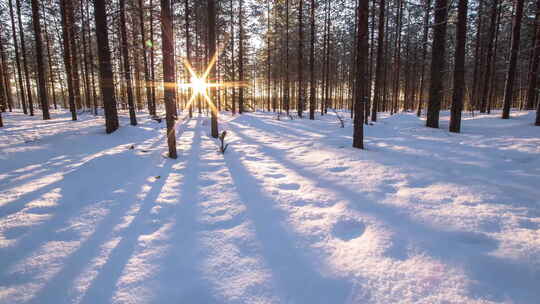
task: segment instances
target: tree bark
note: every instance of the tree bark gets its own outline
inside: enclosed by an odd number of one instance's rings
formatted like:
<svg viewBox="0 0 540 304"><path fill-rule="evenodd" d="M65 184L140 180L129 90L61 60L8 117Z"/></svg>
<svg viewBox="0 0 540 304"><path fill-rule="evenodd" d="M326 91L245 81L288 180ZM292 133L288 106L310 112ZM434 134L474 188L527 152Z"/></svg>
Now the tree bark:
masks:
<svg viewBox="0 0 540 304"><path fill-rule="evenodd" d="M161 18L162 40L163 68L164 94L164 100L166 113L167 135L167 139L169 151L169 157L173 159L177 159L175 127L175 112L174 105L175 101L174 94L174 86L169 85L174 82L174 67L173 40L173 34L172 15L170 7L170 0L161 0Z"/></svg>
<svg viewBox="0 0 540 304"><path fill-rule="evenodd" d="M122 54L124 66L124 80L126 83L127 96L129 109L130 124L134 126L137 125L137 121L135 111L135 107L133 93L133 85L131 77L131 69L129 59L128 38L126 29L125 0L119 0L120 8L120 20L121 26L120 30L121 32L122 50Z"/></svg>
<svg viewBox="0 0 540 304"><path fill-rule="evenodd" d="M113 76L110 50L105 7L105 0L94 0L94 5L95 23L97 43L99 67L99 80L102 99L104 107L106 128L106 133L110 134L111 133L118 129L119 125L117 111L117 107L114 92L114 81Z"/></svg>
<svg viewBox="0 0 540 304"><path fill-rule="evenodd" d="M537 89L538 81L538 73L540 73L540 68L539 70L540 62L540 0L537 0L537 4L535 22L536 36L534 40L535 44L533 46L532 64L530 68L529 75L529 82L527 91L527 95L526 110L533 110L535 105L538 101L538 87Z"/></svg>
<svg viewBox="0 0 540 304"><path fill-rule="evenodd" d="M426 127L439 128L439 113L443 96L443 72L445 68L446 29L447 27L447 0L436 0L434 18L434 33L433 35L431 73L430 98L428 105Z"/></svg>
<svg viewBox="0 0 540 304"><path fill-rule="evenodd" d="M208 50L210 58L217 56L216 51L216 33L215 35L216 27L216 15L215 0L207 0L208 20ZM208 105L211 106L211 136L214 138L218 138L218 111L215 104L214 105ZM215 80L216 72L215 64L210 63L211 67L209 75L209 79ZM216 95L216 88L212 87L210 90L210 97L213 103Z"/></svg>
<svg viewBox="0 0 540 304"><path fill-rule="evenodd" d="M364 119L364 104L367 100L368 88L368 78L369 80L367 60L369 47L368 44L368 24L369 4L369 0L360 0L358 4L357 48L357 83L356 88L357 92L355 97L354 116L353 147L361 149L364 149L363 137Z"/></svg>
<svg viewBox="0 0 540 304"><path fill-rule="evenodd" d="M23 61L24 74L25 74L26 89L28 101L28 107L30 116L34 116L33 101L32 92L31 88L29 71L27 62L26 51L25 41L21 15L21 5L20 0L16 0L16 4L18 20L19 33L21 41L21 50Z"/></svg>
<svg viewBox="0 0 540 304"><path fill-rule="evenodd" d="M239 105L238 109L240 115L244 112L244 89L243 85L244 79L244 27L243 23L244 18L243 7L243 0L239 0L239 80L241 83L239 90Z"/></svg>
<svg viewBox="0 0 540 304"><path fill-rule="evenodd" d="M46 79L43 56L43 46L41 34L41 25L39 13L39 7L38 0L31 0L32 10L32 21L34 29L35 42L38 78L38 89L39 95L42 111L43 119L46 120L50 119L48 97L46 86Z"/></svg>
<svg viewBox="0 0 540 304"><path fill-rule="evenodd" d="M62 29L63 38L64 64L66 71L66 80L68 88L68 98L70 111L72 115L72 120L77 120L77 115L75 103L75 96L74 94L72 72L73 71L71 63L72 63L71 56L72 51L70 44L70 32L68 28L69 26L69 21L67 17L68 13L67 13L71 8L71 4L72 4L70 0L61 0Z"/></svg>
<svg viewBox="0 0 540 304"><path fill-rule="evenodd" d="M315 37L315 0L311 0L311 5L310 9L311 11L310 16L311 22L311 26L310 57L310 113L310 120L315 120L316 96L315 80L314 73L314 66L315 61L314 57Z"/></svg>
<svg viewBox="0 0 540 304"><path fill-rule="evenodd" d="M461 125L461 114L463 107L463 103L465 80L464 78L465 74L465 49L466 43L467 21L467 10L468 0L459 0L458 7L458 22L456 32L456 41L454 65L454 76L453 93L449 131L459 133Z"/></svg>
<svg viewBox="0 0 540 304"><path fill-rule="evenodd" d="M505 119L510 119L510 110L513 100L513 95L514 85L517 63L518 55L521 30L521 21L523 14L523 0L514 0L515 13L513 21L512 32L510 55L505 85L502 118Z"/></svg>

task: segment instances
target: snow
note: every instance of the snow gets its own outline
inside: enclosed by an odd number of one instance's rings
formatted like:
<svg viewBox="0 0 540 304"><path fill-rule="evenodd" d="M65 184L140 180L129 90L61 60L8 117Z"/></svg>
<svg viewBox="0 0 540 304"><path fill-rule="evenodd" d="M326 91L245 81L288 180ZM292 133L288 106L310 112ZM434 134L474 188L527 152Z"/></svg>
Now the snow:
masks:
<svg viewBox="0 0 540 304"><path fill-rule="evenodd" d="M102 118L83 113L75 123L66 112L52 112L54 119L45 122L18 112L4 114L5 128L0 129L0 303L538 303L540 296L540 129L532 125L534 112L514 112L511 120L500 120L499 113L472 116L465 114L461 134L448 133L448 113L441 112L441 129L426 129L423 120L407 112L391 116L384 113L378 123L366 127L366 150L351 149L352 125L344 112L345 128L340 128L334 113L315 119L276 120L272 113L257 112L233 117L222 112L220 128L227 130L226 142L230 144L225 154L218 153L218 143L209 136L209 124L206 117L181 120L177 126L179 159L166 159L164 125L139 112L139 126L132 127L123 112L119 131L106 136Z"/></svg>

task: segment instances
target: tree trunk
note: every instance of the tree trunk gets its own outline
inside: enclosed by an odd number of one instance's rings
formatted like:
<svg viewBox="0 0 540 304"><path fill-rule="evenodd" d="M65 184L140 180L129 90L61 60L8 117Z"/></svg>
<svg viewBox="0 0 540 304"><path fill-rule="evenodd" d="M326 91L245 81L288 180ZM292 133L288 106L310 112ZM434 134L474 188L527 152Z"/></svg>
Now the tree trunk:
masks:
<svg viewBox="0 0 540 304"><path fill-rule="evenodd" d="M243 23L244 18L243 7L243 0L239 0L239 80L241 83L239 90L239 105L238 109L240 115L244 112L244 89L243 85L244 79L244 27Z"/></svg>
<svg viewBox="0 0 540 304"><path fill-rule="evenodd" d="M3 82L4 88L5 86L6 102L10 112L12 112L13 104L13 100L10 82L9 79L8 65L6 56L4 48L4 43L0 35L0 57L2 68L1 70L0 68L0 73L2 74Z"/></svg>
<svg viewBox="0 0 540 304"><path fill-rule="evenodd" d="M510 110L513 100L513 95L514 85L516 70L517 63L521 30L521 21L523 14L523 0L514 0L515 13L513 21L512 34L510 56L506 79L504 95L502 118L505 119L510 119Z"/></svg>
<svg viewBox="0 0 540 304"><path fill-rule="evenodd" d="M424 24L423 22L424 27L422 43L422 54L420 82L420 86L419 90L417 108L417 116L419 117L421 116L422 108L424 102L425 80L425 70L427 51L428 40L429 28L429 20L431 5L431 0L425 0L426 2L425 12L424 19Z"/></svg>
<svg viewBox="0 0 540 304"><path fill-rule="evenodd" d="M73 69L71 64L72 62L71 57L72 49L71 51L70 40L69 21L67 16L72 4L70 0L61 0L62 29L63 36L64 64L66 71L66 78L68 89L69 108L72 115L72 120L77 120L77 115L75 103L75 97L74 93L72 73Z"/></svg>
<svg viewBox="0 0 540 304"><path fill-rule="evenodd" d="M208 20L208 50L210 58L214 58L214 56L217 56L216 51L216 13L215 0L207 0ZM218 111L215 105L210 104L211 108L211 136L214 138L218 138ZM211 67L209 75L209 79L215 80L216 74L216 64L210 63ZM210 97L212 102L214 102L216 95L216 87L212 87L210 90Z"/></svg>
<svg viewBox="0 0 540 304"><path fill-rule="evenodd" d="M314 73L314 65L315 61L314 58L315 36L315 0L311 0L311 4L310 11L311 9L310 20L311 26L310 57L310 115L310 120L314 120L315 116L316 100L316 93Z"/></svg>
<svg viewBox="0 0 540 304"><path fill-rule="evenodd" d="M304 103L304 94L303 71L303 54L304 46L303 42L304 38L303 27L303 1L299 1L298 23L299 35L298 58L298 99L297 108L298 116L302 118Z"/></svg>
<svg viewBox="0 0 540 304"><path fill-rule="evenodd" d="M172 14L171 12L169 0L161 0L161 18L162 40L163 67L164 95L164 100L166 113L167 135L167 139L169 151L169 157L173 159L177 159L175 127L175 122L174 115L175 117L174 101L175 103L174 93L175 87L167 84L174 83L174 71L173 36Z"/></svg>
<svg viewBox="0 0 540 304"><path fill-rule="evenodd" d="M447 19L447 0L436 0L434 18L434 29L432 49L431 78L430 92L430 97L428 105L426 127L439 128L439 113L443 96L443 72L445 68L445 54Z"/></svg>
<svg viewBox="0 0 540 304"><path fill-rule="evenodd" d="M485 82L483 88L480 105L480 109L481 113L487 112L487 107L489 95L490 86L493 66L492 62L493 52L493 47L495 32L497 24L496 25L497 18L498 4L498 0L493 0L491 11L490 22L489 36L488 41L487 52L485 62L486 60L485 77Z"/></svg>
<svg viewBox="0 0 540 304"><path fill-rule="evenodd" d="M380 0L379 5L379 11L377 47L376 73L375 78L374 98L371 116L371 121L377 121L377 113L379 106L381 102L383 80L384 74L383 58L384 36L385 7L385 0Z"/></svg>
<svg viewBox="0 0 540 304"><path fill-rule="evenodd" d="M129 61L129 57L128 40L126 28L125 4L125 0L120 0L120 21L121 25L120 32L121 30L122 50L122 54L124 66L124 81L126 82L127 96L129 108L130 124L134 126L137 125L137 121L135 111L135 107L133 93L133 86L131 76L131 70Z"/></svg>
<svg viewBox="0 0 540 304"><path fill-rule="evenodd" d="M25 77L26 85L26 89L28 101L28 105L30 116L34 115L33 103L32 90L31 91L30 76L27 62L25 41L21 15L21 5L20 0L16 0L19 32L21 41L21 49L23 60L23 65Z"/></svg>
<svg viewBox="0 0 540 304"><path fill-rule="evenodd" d="M463 103L465 79L464 80L465 72L465 51L466 41L468 0L459 0L458 7L458 20L456 32L456 41L454 65L454 77L453 92L450 123L449 128L451 132L459 133L461 125L461 114L463 107Z"/></svg>
<svg viewBox="0 0 540 304"><path fill-rule="evenodd" d="M114 84L112 68L111 55L109 47L109 41L107 24L105 6L105 0L94 0L94 5L95 23L97 43L99 67L99 80L105 116L106 130L107 134L114 132L119 126L116 102L114 92Z"/></svg>
<svg viewBox="0 0 540 304"><path fill-rule="evenodd" d="M538 101L538 87L537 89L538 81L538 73L540 73L540 68L539 70L540 62L540 0L537 0L536 16L535 21L535 26L536 32L535 43L533 46L532 64L531 65L529 75L529 82L527 92L527 97L526 110L533 110L535 105Z"/></svg>
<svg viewBox="0 0 540 304"><path fill-rule="evenodd" d="M363 136L364 116L364 104L367 100L368 88L368 78L369 80L367 60L369 47L368 44L368 25L369 3L367 0L360 0L358 6L357 47L357 75L356 88L357 92L355 97L354 116L353 147L357 148L364 149Z"/></svg>
<svg viewBox="0 0 540 304"><path fill-rule="evenodd" d="M46 120L50 119L48 97L46 86L46 78L44 65L43 54L43 46L41 34L41 26L39 12L39 7L38 0L31 0L32 8L32 24L33 22L35 41L38 78L38 89L41 106L42 109L43 119Z"/></svg>

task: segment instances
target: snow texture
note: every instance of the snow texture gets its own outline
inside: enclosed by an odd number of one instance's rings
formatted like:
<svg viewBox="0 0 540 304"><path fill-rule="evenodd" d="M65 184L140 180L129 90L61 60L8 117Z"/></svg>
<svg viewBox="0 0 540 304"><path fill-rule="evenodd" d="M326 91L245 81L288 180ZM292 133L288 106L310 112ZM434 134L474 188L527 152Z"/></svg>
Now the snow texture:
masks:
<svg viewBox="0 0 540 304"><path fill-rule="evenodd" d="M366 150L351 149L352 125L345 112L345 128L340 128L334 113L313 120L276 118L273 114L258 112L233 117L222 113L220 128L227 131L228 149L225 154L218 153L218 142L210 137L207 117L195 117L178 124L178 160L166 159L164 124L139 113L140 126L132 127L124 112L120 130L106 136L102 118L84 114L74 123L66 112L57 111L47 122L18 113L3 113L6 127L0 130L0 303L394 303L540 303L540 128L532 125L533 113L515 112L510 120L498 119L499 113L464 118L461 135L447 132L448 113L442 112L442 129L425 128L424 121L411 114L384 115L378 123L366 127Z"/></svg>

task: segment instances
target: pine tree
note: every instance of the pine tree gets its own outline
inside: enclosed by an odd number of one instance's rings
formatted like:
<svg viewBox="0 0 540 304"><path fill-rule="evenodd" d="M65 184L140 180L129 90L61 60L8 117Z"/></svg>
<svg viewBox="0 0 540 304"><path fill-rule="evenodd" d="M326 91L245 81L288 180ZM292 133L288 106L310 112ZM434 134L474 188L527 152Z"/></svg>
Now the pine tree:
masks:
<svg viewBox="0 0 540 304"><path fill-rule="evenodd" d="M521 30L521 21L523 14L523 0L514 0L515 13L513 21L512 32L510 55L507 72L505 85L502 118L505 119L510 119L510 110L513 100L514 81L515 81L517 63L518 55Z"/></svg>
<svg viewBox="0 0 540 304"><path fill-rule="evenodd" d="M173 159L177 159L175 127L175 121L174 117L175 113L174 105L175 101L174 94L175 87L170 84L174 83L174 66L173 33L172 15L169 0L161 0L161 13L162 45L163 63L164 99L166 114L167 135L167 139L169 151L169 157Z"/></svg>
<svg viewBox="0 0 540 304"><path fill-rule="evenodd" d="M434 18L434 30L432 48L431 78L431 82L429 94L429 101L428 105L426 127L439 128L439 113L443 96L443 72L445 68L446 28L447 30L447 0L436 0Z"/></svg>
<svg viewBox="0 0 540 304"><path fill-rule="evenodd" d="M109 40L105 6L105 0L94 0L94 12L99 64L99 79L102 101L103 101L106 127L106 133L111 133L118 129L119 125L116 101L114 93L114 84L111 59L111 55L109 47Z"/></svg>
<svg viewBox="0 0 540 304"><path fill-rule="evenodd" d="M39 95L42 111L43 119L45 120L50 119L48 97L46 86L46 78L44 65L42 37L41 30L41 24L39 12L39 7L38 0L31 0L32 8L32 21L34 29L37 63L38 81L38 85Z"/></svg>
<svg viewBox="0 0 540 304"><path fill-rule="evenodd" d="M456 40L454 66L454 80L450 124L449 128L451 132L459 133L461 125L461 114L463 107L463 103L465 80L465 48L466 42L467 20L467 10L468 0L459 0L458 7L458 20L456 32Z"/></svg>

